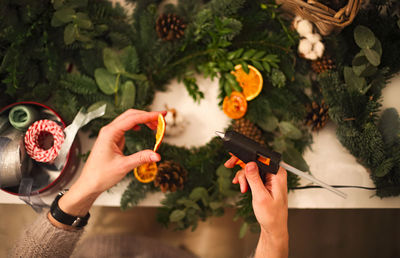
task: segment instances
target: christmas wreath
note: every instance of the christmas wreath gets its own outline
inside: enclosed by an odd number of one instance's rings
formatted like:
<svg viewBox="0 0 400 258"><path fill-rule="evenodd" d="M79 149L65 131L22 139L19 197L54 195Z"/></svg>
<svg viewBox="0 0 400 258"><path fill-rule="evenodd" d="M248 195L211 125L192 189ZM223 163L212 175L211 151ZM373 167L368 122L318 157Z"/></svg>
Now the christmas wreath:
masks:
<svg viewBox="0 0 400 258"><path fill-rule="evenodd" d="M400 42L399 4L394 0L386 1L372 0L359 11L354 21L339 34L323 38L302 36L298 25L282 18L279 7L274 1L217 0L205 1L178 0L176 4L165 4L158 0L132 0L126 2L134 5L133 13L128 15L126 9L119 5L113 6L109 1L74 0L32 1L28 0L7 0L0 3L1 106L20 100L32 100L45 103L57 110L67 122L71 121L81 107L92 109L107 103L106 114L86 127L95 135L101 127L128 108L147 109L152 102L155 91L163 91L168 80L175 78L182 82L194 101L201 101L203 94L196 83L196 73L219 81L219 97L222 109L224 100L236 95L243 96L236 72L239 68L247 75L253 69L264 78L259 94L245 99L247 110L232 121L232 128L271 147L282 154L284 160L305 171L308 167L301 154L311 142L310 130L320 130L329 119L336 123L338 139L370 172L380 197L400 195L400 126L398 114L394 109L387 109L379 116L381 92L390 78L399 70ZM195 228L199 220L223 214L228 198L238 196L239 190L230 183L235 172L222 166L228 156L219 140L213 139L203 147L185 148L163 143L158 151L164 159L159 165L155 183L145 184L140 182L130 173L131 182L122 197L120 206L124 209L134 206L149 192L163 190L166 194L157 219L164 224L174 223L178 229ZM144 128L138 132L131 132L126 135L126 154L153 147L155 134ZM240 195L235 204L238 216L244 219L243 232L256 221L251 208L251 194ZM298 185L298 177L289 174L288 185L291 190ZM323 57L320 52L322 41L325 51ZM298 51L307 51L306 55L299 55ZM317 59L310 61L303 58Z"/></svg>

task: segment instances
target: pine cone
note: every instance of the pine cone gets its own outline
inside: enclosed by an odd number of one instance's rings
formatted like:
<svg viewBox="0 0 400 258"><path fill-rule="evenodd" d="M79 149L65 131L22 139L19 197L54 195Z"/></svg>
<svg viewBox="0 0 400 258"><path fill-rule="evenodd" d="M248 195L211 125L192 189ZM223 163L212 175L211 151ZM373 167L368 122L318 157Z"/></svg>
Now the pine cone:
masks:
<svg viewBox="0 0 400 258"><path fill-rule="evenodd" d="M173 161L164 161L158 165L158 173L154 181L154 185L161 188L161 191L165 193L168 189L169 191L174 192L179 189L182 190L187 177L187 171L179 164Z"/></svg>
<svg viewBox="0 0 400 258"><path fill-rule="evenodd" d="M307 106L307 111L308 113L305 121L306 125L311 126L313 131L317 131L325 126L329 118L328 112L329 108L324 102L324 100L322 100L321 104L317 104L314 100L312 104Z"/></svg>
<svg viewBox="0 0 400 258"><path fill-rule="evenodd" d="M175 14L163 14L158 17L158 18L156 22L156 31L158 35L158 37L166 41L168 41L175 40L180 38L184 35L184 31L187 25L184 22L180 17Z"/></svg>
<svg viewBox="0 0 400 258"><path fill-rule="evenodd" d="M242 119L235 120L233 127L234 130L263 145L266 143L263 139L261 130L254 124L249 120L245 118L240 118Z"/></svg>
<svg viewBox="0 0 400 258"><path fill-rule="evenodd" d="M313 71L318 74L322 73L329 70L336 68L335 64L333 60L333 59L328 56L324 55L323 57L311 62L313 63L311 65Z"/></svg>

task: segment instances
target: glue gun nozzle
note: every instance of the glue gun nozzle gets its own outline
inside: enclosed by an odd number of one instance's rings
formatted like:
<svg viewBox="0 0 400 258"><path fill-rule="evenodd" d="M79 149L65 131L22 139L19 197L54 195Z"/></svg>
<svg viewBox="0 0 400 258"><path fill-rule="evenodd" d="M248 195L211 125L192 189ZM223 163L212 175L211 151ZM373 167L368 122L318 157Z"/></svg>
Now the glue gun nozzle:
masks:
<svg viewBox="0 0 400 258"><path fill-rule="evenodd" d="M221 132L217 131L216 132L215 131L216 135L223 139L225 136L225 134Z"/></svg>

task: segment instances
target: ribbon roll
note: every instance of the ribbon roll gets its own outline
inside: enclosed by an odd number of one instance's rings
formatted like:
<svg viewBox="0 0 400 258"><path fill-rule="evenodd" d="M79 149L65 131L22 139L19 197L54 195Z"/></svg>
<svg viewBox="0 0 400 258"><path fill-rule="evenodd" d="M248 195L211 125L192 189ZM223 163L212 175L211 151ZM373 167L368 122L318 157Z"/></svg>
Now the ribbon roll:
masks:
<svg viewBox="0 0 400 258"><path fill-rule="evenodd" d="M64 133L61 127L56 122L49 120L39 120L32 124L28 129L25 135L25 147L28 154L31 158L39 162L50 163L54 161L60 152L61 146L65 138ZM46 143L46 140L51 139L52 136L52 141L50 144Z"/></svg>
<svg viewBox="0 0 400 258"><path fill-rule="evenodd" d="M67 155L70 150L71 146L78 131L82 127L94 119L102 116L105 114L106 106L105 104L90 112L86 113L81 109L75 117L73 121L70 125L65 128L65 132L66 138L63 144L59 155L54 162L57 169L61 169L65 164L67 159Z"/></svg>
<svg viewBox="0 0 400 258"><path fill-rule="evenodd" d="M36 121L38 117L38 113L35 108L31 107L32 106L21 105L17 105L10 110L9 115L9 120L11 125L15 128L21 131L25 131L32 123Z"/></svg>
<svg viewBox="0 0 400 258"><path fill-rule="evenodd" d="M30 171L30 160L26 154L24 146L24 134L11 126L0 138L0 187L8 187L15 186L19 184L22 177L27 175Z"/></svg>
<svg viewBox="0 0 400 258"><path fill-rule="evenodd" d="M9 123L9 119L5 116L0 116L0 134L6 130L10 125Z"/></svg>

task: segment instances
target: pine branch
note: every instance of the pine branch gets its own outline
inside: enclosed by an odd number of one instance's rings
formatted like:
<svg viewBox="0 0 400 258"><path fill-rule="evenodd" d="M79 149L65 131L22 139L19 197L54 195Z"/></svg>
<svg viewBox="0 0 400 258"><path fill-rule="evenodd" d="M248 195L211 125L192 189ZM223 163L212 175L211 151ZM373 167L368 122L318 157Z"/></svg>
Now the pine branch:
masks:
<svg viewBox="0 0 400 258"><path fill-rule="evenodd" d="M211 0L205 7L211 10L213 15L220 17L229 16L231 16L237 13L238 11L243 5L245 1L243 0Z"/></svg>
<svg viewBox="0 0 400 258"><path fill-rule="evenodd" d="M145 198L147 193L152 191L152 190L149 186L149 184L139 183L136 179L132 179L132 180L127 187L124 192L121 198L120 205L122 210L126 210L135 206L142 200Z"/></svg>
<svg viewBox="0 0 400 258"><path fill-rule="evenodd" d="M81 95L89 95L97 93L100 93L96 84L94 80L86 75L74 73L75 74L68 74L64 76L64 78L60 80L60 85L74 93Z"/></svg>

